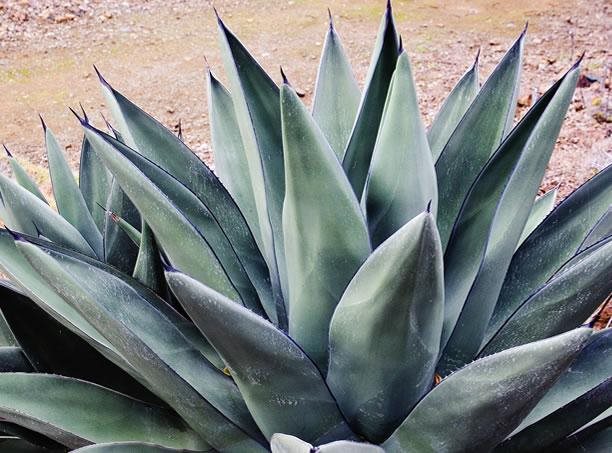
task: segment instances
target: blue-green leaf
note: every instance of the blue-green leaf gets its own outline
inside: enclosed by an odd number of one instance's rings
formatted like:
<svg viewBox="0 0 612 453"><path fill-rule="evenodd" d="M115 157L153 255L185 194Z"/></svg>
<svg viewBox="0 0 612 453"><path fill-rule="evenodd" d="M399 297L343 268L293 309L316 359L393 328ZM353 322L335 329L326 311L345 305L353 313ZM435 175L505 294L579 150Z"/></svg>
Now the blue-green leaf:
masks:
<svg viewBox="0 0 612 453"><path fill-rule="evenodd" d="M257 424L268 440L276 432L288 433L313 442L350 437L351 433L318 369L303 351L287 336L266 320L184 274L170 270L166 274L170 287L198 327L223 358L247 405Z"/></svg>
<svg viewBox="0 0 612 453"><path fill-rule="evenodd" d="M17 346L0 346L0 373L15 372L32 372L33 368L31 364L21 348Z"/></svg>
<svg viewBox="0 0 612 453"><path fill-rule="evenodd" d="M553 209L557 194L557 189L552 189L536 199L534 203L520 238L517 245L517 249L533 231L545 218Z"/></svg>
<svg viewBox="0 0 612 453"><path fill-rule="evenodd" d="M13 173L13 175L18 184L29 191L35 195L44 202L48 204L48 202L45 197L40 190L38 186L31 177L12 154L5 145L3 145L9 159L9 164Z"/></svg>
<svg viewBox="0 0 612 453"><path fill-rule="evenodd" d="M79 177L79 188L88 209L99 231L103 233L105 224L105 215L104 210L100 209L100 206L106 206L107 201L111 192L112 178L108 171L101 160L92 150L88 141L84 136L82 144L80 156Z"/></svg>
<svg viewBox="0 0 612 453"><path fill-rule="evenodd" d="M91 214L58 142L50 129L43 123L50 175L55 201L60 215L76 228L87 242L98 257L103 257L103 246L102 237Z"/></svg>
<svg viewBox="0 0 612 453"><path fill-rule="evenodd" d="M355 120L360 99L360 91L352 71L351 67L333 23L330 12L330 21L324 44L316 81L312 112L313 117L321 129L338 158L342 161L348 140Z"/></svg>
<svg viewBox="0 0 612 453"><path fill-rule="evenodd" d="M334 310L351 278L370 253L370 244L366 225L357 200L337 158L310 114L291 87L284 83L281 89L282 128L286 177L286 194L283 215L283 227L289 291L288 307L289 317L289 334L305 351L321 370L326 370L328 359L328 337L329 323Z"/></svg>
<svg viewBox="0 0 612 453"><path fill-rule="evenodd" d="M442 250L433 215L424 212L410 221L375 250L357 272L344 293L332 317L330 329L330 362L327 381L343 412L353 428L372 442L380 442L387 438L406 416L415 404L431 389L439 351L444 306Z"/></svg>
<svg viewBox="0 0 612 453"><path fill-rule="evenodd" d="M397 62L399 44L392 13L390 1L388 2L386 11L381 21L373 53L357 115L344 155L342 164L357 197L361 199L369 168L390 82Z"/></svg>
<svg viewBox="0 0 612 453"><path fill-rule="evenodd" d="M384 453L384 450L376 445L343 440L333 442L315 447L311 444L291 435L276 433L272 436L271 443L271 449L272 453L310 453L314 452L321 453Z"/></svg>
<svg viewBox="0 0 612 453"><path fill-rule="evenodd" d="M444 146L436 163L436 169L439 193L438 226L443 246L445 248L462 205L472 184L491 155L498 147L503 139L506 124L513 119L516 103L513 97L519 81L524 39L524 32L509 50L483 86Z"/></svg>
<svg viewBox="0 0 612 453"><path fill-rule="evenodd" d="M547 281L566 262L575 254L593 227L612 204L612 165L610 165L580 187L557 206L523 243L515 253L509 267L488 329L494 331L510 317L522 303Z"/></svg>
<svg viewBox="0 0 612 453"><path fill-rule="evenodd" d="M583 328L555 337L504 351L476 361L447 377L421 400L400 426L382 446L389 453L412 451L429 451L438 453L464 451L490 451L517 427L521 421L572 362L590 336L592 330Z"/></svg>
<svg viewBox="0 0 612 453"><path fill-rule="evenodd" d="M398 59L395 71L392 78L374 150L362 201L373 246L376 247L409 221L428 207L435 217L438 201L436 175L425 131L418 108L418 103L411 68L406 52L402 51Z"/></svg>
<svg viewBox="0 0 612 453"><path fill-rule="evenodd" d="M478 75L479 51L473 65L462 77L447 97L433 121L428 133L428 139L434 163L438 159L442 151L456 128L476 96L479 89Z"/></svg>
<svg viewBox="0 0 612 453"><path fill-rule="evenodd" d="M526 200L534 200L575 88L579 72L577 64L546 92L520 122L491 158L471 188L459 214L445 253L445 285L446 303L445 322L442 343L445 348L439 367L440 373L445 374L470 361L474 358L482 342L507 270L532 207Z"/></svg>

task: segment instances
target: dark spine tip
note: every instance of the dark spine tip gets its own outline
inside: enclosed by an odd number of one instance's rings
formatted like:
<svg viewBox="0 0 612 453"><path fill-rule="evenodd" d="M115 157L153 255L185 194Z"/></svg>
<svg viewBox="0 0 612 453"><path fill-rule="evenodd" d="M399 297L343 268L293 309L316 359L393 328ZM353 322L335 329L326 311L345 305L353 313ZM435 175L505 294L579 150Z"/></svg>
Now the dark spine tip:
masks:
<svg viewBox="0 0 612 453"><path fill-rule="evenodd" d="M88 120L86 116L85 117L81 117L72 107L68 107L69 109L72 113L78 120L83 126L88 125Z"/></svg>
<svg viewBox="0 0 612 453"><path fill-rule="evenodd" d="M213 5L213 9L218 26L222 28L225 32L226 28L226 27L222 19L221 18L219 13L217 9Z"/></svg>
<svg viewBox="0 0 612 453"><path fill-rule="evenodd" d="M98 202L96 202L96 205L104 211L106 212L107 211L106 207L105 207Z"/></svg>
<svg viewBox="0 0 612 453"><path fill-rule="evenodd" d="M479 47L476 54L474 61L473 67L477 67L478 66L482 48L479 45Z"/></svg>
<svg viewBox="0 0 612 453"><path fill-rule="evenodd" d="M107 128L112 135L113 132L113 128L112 126L102 112L100 112L100 114Z"/></svg>
<svg viewBox="0 0 612 453"><path fill-rule="evenodd" d="M392 14L392 7L391 0L387 0L386 9L386 13L389 18Z"/></svg>
<svg viewBox="0 0 612 453"><path fill-rule="evenodd" d="M99 79L100 83L102 83L102 84L110 89L112 89L110 85L95 65L93 65L93 67Z"/></svg>
<svg viewBox="0 0 612 453"><path fill-rule="evenodd" d="M330 9L330 8L327 9L328 13L329 24L329 28L332 32L334 29L334 25L332 13Z"/></svg>
<svg viewBox="0 0 612 453"><path fill-rule="evenodd" d="M46 124L41 114L38 115L41 122L42 127L44 132L46 132L47 128Z"/></svg>
<svg viewBox="0 0 612 453"><path fill-rule="evenodd" d="M211 71L211 69L210 65L206 56L204 55L203 57L205 68L208 74L210 75Z"/></svg>
<svg viewBox="0 0 612 453"><path fill-rule="evenodd" d="M284 84L291 86L285 73L281 65L280 70L281 76Z"/></svg>
<svg viewBox="0 0 612 453"><path fill-rule="evenodd" d="M11 152L9 150L5 144L2 144L3 147L6 153L9 158L13 158L13 156Z"/></svg>
<svg viewBox="0 0 612 453"><path fill-rule="evenodd" d="M402 35L399 35L399 39L398 54L404 53L402 52L404 51Z"/></svg>
<svg viewBox="0 0 612 453"><path fill-rule="evenodd" d="M427 205L426 211L427 213L431 213L431 210L432 200L430 200Z"/></svg>
<svg viewBox="0 0 612 453"><path fill-rule="evenodd" d="M579 67L583 60L585 56L586 52L587 51L583 51L582 53L572 67L572 69L575 69Z"/></svg>
<svg viewBox="0 0 612 453"><path fill-rule="evenodd" d="M83 117L86 121L90 121L88 119L88 116L81 102L79 102L79 105L82 112Z"/></svg>
<svg viewBox="0 0 612 453"><path fill-rule="evenodd" d="M525 24L525 25L519 37L519 38L523 38L526 34L528 29L529 22L527 20Z"/></svg>
<svg viewBox="0 0 612 453"><path fill-rule="evenodd" d="M8 226L5 225L4 227L6 231L10 234L15 241L20 241L27 242L23 236L19 233L11 230Z"/></svg>

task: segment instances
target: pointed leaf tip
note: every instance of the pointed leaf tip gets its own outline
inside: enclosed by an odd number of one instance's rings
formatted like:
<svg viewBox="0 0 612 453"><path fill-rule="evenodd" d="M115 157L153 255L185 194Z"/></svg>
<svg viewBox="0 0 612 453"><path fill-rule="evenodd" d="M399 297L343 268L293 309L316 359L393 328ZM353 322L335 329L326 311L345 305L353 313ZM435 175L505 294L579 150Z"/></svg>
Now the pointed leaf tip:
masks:
<svg viewBox="0 0 612 453"><path fill-rule="evenodd" d="M171 265L166 256L162 253L160 253L160 260L162 264L162 266L165 272L169 273L178 272L178 270Z"/></svg>
<svg viewBox="0 0 612 453"><path fill-rule="evenodd" d="M473 67L474 67L478 66L481 53L482 48L483 47L479 46L475 57Z"/></svg>
<svg viewBox="0 0 612 453"><path fill-rule="evenodd" d="M526 21L524 28L521 33L519 37L519 38L523 38L526 34L528 29L529 21Z"/></svg>
<svg viewBox="0 0 612 453"><path fill-rule="evenodd" d="M2 144L3 147L6 153L9 158L13 158L13 156L11 152L9 150L5 144Z"/></svg>
<svg viewBox="0 0 612 453"><path fill-rule="evenodd" d="M432 200L429 200L428 204L427 205L426 211L427 213L431 213L431 210Z"/></svg>
<svg viewBox="0 0 612 453"><path fill-rule="evenodd" d="M400 54L404 52L403 42L402 35L399 35L399 39L398 54Z"/></svg>
<svg viewBox="0 0 612 453"><path fill-rule="evenodd" d="M81 117L72 107L68 107L69 109L78 120L83 126L89 125L87 116Z"/></svg>
<svg viewBox="0 0 612 453"><path fill-rule="evenodd" d="M99 79L100 83L101 83L106 86L110 89L113 89L95 65L93 65L93 67Z"/></svg>
<svg viewBox="0 0 612 453"><path fill-rule="evenodd" d="M280 70L281 76L284 84L291 86L285 73L281 65Z"/></svg>
<svg viewBox="0 0 612 453"><path fill-rule="evenodd" d="M41 122L42 128L43 126L43 131L46 132L47 128L46 124L41 114L39 113L38 115Z"/></svg>
<svg viewBox="0 0 612 453"><path fill-rule="evenodd" d="M79 102L79 105L82 112L83 118L88 121L88 116L81 102Z"/></svg>
<svg viewBox="0 0 612 453"><path fill-rule="evenodd" d="M583 51L581 55L580 55L578 59L574 64L570 70L572 70L578 67L579 67L583 60L585 56L586 52L586 51L587 50Z"/></svg>
<svg viewBox="0 0 612 453"><path fill-rule="evenodd" d="M330 9L330 8L327 9L328 13L329 23L329 28L330 30L334 30L334 26L332 13Z"/></svg>
<svg viewBox="0 0 612 453"><path fill-rule="evenodd" d="M7 232L12 236L15 241L22 241L27 242L23 236L19 233L10 229L9 228L9 227L5 225L4 227Z"/></svg>

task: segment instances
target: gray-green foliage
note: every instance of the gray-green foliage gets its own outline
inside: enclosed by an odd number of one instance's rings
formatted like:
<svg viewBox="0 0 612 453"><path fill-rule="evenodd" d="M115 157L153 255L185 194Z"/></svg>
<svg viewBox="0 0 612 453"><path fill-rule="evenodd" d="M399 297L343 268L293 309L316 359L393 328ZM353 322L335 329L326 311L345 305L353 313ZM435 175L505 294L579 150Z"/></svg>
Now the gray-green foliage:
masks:
<svg viewBox="0 0 612 453"><path fill-rule="evenodd" d="M220 18L218 24L228 88L208 70L208 98L215 173L170 131L100 77L103 93L115 125L108 135L79 114L84 136L78 184L49 128L45 132L56 211L16 159L8 153L14 180L0 174L0 217L8 229L0 232L0 269L9 280L0 283L0 449L19 451L161 452L198 451L299 453L350 452L574 451L584 445L600 449L609 434L611 331L593 332L585 322L612 290L612 239L611 235L612 167L604 169L554 208L554 191L535 199L575 87L580 66L572 66L513 127L524 40L523 32L480 89L477 60L455 86L427 131L418 111L417 74L400 42L389 4L382 19L364 87L359 89L334 24L327 31L310 111L284 76L279 87Z"/></svg>

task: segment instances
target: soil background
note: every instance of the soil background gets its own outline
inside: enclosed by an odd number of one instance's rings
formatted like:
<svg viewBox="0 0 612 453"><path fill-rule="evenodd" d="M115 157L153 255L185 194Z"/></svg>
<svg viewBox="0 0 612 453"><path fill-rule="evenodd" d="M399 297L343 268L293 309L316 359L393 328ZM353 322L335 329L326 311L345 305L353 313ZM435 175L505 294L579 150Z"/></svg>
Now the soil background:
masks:
<svg viewBox="0 0 612 453"><path fill-rule="evenodd" d="M205 58L221 81L225 80L217 44L217 26L212 6L279 83L281 65L294 85L305 93L304 101L310 105L323 39L328 25L327 8L331 9L334 21L360 82L364 80L380 18L385 6L384 0L316 0L292 1L236 0L232 1L162 0L123 1L119 0L0 0L0 141L6 145L49 194L51 188L47 172L39 113L56 133L76 171L82 134L79 125L68 109L81 103L95 124L103 126L101 112L106 112L93 67L94 63L113 86L169 127L177 130L180 121L185 142L214 168L209 137L205 85ZM585 52L581 78L540 191L558 187L560 199L612 161L612 118L610 92L610 72L612 68L612 3L605 0L459 0L449 1L421 0L393 2L395 20L411 59L425 123L429 124L448 92L471 65L480 47L480 76L482 82L529 21L517 118ZM8 171L5 159L0 159L0 170Z"/></svg>

